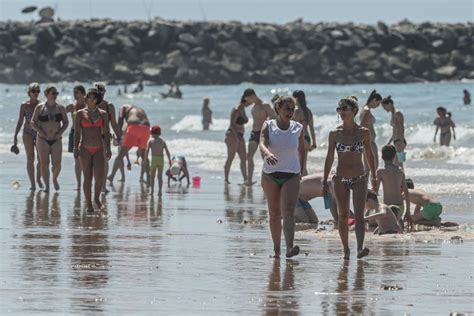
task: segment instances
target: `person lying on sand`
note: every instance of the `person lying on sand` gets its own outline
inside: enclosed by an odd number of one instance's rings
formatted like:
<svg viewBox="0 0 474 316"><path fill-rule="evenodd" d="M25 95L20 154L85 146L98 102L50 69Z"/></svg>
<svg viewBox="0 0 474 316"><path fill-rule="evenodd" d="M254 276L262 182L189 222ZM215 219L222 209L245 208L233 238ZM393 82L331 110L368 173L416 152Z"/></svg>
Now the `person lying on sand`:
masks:
<svg viewBox="0 0 474 316"><path fill-rule="evenodd" d="M379 203L377 194L374 191L368 190L367 194L366 205L365 203L366 211L364 218L366 222L376 221L377 226L374 231L374 234L380 234L378 235L387 234L402 233L403 230L399 223L399 218L401 214L400 209L396 206L392 206L390 207L382 203Z"/></svg>

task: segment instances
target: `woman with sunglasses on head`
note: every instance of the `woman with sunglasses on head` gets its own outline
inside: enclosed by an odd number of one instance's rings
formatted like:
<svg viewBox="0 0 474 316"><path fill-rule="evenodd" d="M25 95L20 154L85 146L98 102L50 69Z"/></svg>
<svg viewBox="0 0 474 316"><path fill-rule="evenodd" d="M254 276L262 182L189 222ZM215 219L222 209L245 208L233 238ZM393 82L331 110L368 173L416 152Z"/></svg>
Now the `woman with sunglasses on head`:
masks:
<svg viewBox="0 0 474 316"><path fill-rule="evenodd" d="M49 192L49 181L50 175L49 170L50 160L51 160L53 175L53 184L56 191L60 189L58 178L61 170L62 148L62 143L61 138L68 125L68 118L64 107L56 102L57 96L59 94L55 86L48 86L45 90L46 101L40 104L35 108L31 122L31 126L37 133L37 149L39 154L42 177L45 183L45 192Z"/></svg>
<svg viewBox="0 0 474 316"><path fill-rule="evenodd" d="M369 96L367 101L360 114L360 125L365 128L369 129L371 138L371 145L374 158L375 170L377 170L378 166L378 148L376 142L375 143L376 135L374 125L376 120L370 110L375 109L381 104L382 96L374 89ZM367 160L364 155L364 164L367 175L369 171Z"/></svg>
<svg viewBox="0 0 474 316"><path fill-rule="evenodd" d="M274 257L278 258L281 253L280 249L282 225L281 219L283 216L283 229L286 246L286 257L292 257L298 255L299 247L294 245L295 223L295 210L298 197L302 169L304 158L304 138L303 125L292 120L295 112L296 101L292 96L279 97L274 103L277 118L265 122L262 127L259 146L264 160L262 178L262 185L267 201L269 212L269 220L274 250Z"/></svg>
<svg viewBox="0 0 474 316"><path fill-rule="evenodd" d="M247 174L247 157L244 137L244 125L248 122L248 118L245 112L245 108L251 104L252 97L256 95L254 89L246 89L244 92L238 105L232 108L230 120L230 125L225 135L225 143L227 147L227 159L224 167L225 183L229 184L229 175L231 166L236 153L239 155L240 161L240 167L243 178L244 184L247 184L248 179Z"/></svg>
<svg viewBox="0 0 474 316"><path fill-rule="evenodd" d="M392 127L392 135L387 144L388 146L393 142L397 152L396 159L396 164L403 168L403 163L405 160L405 155L404 151L407 145L404 133L404 117L401 111L395 108L394 103L390 95L381 101L383 107L385 111L391 113L391 119L390 123Z"/></svg>
<svg viewBox="0 0 474 316"><path fill-rule="evenodd" d="M74 157L80 160L84 177L83 184L83 188L86 200L88 213L94 211L92 200L92 180L94 177L95 183L94 201L99 209L105 209L100 200L100 196L106 175L104 166L107 160L111 158L110 139L109 124L107 112L98 108L98 106L102 100L101 93L96 89L89 89L86 98L86 107L78 111L75 119L74 152Z"/></svg>
<svg viewBox="0 0 474 316"><path fill-rule="evenodd" d="M71 118L72 124L69 135L68 146L68 152L73 152L74 144L75 119L77 112L85 107L85 98L86 92L84 86L78 85L73 88L73 93L75 101L71 104L66 107L66 113L71 113ZM80 163L76 157L75 160L75 171L77 186L77 190L80 190L81 178L81 168Z"/></svg>
<svg viewBox="0 0 474 316"><path fill-rule="evenodd" d="M29 100L22 103L20 107L19 116L14 136L14 146L16 147L18 142L17 137L20 130L23 124L23 133L22 138L27 158L27 170L31 186L30 190L36 190L35 181L35 165L34 167L35 154L38 155L36 148L36 132L31 127L30 123L35 107L38 105L39 101L38 97L40 92L40 86L36 81L28 85L27 93L29 97ZM36 168L36 179L39 187L42 188L43 184L41 181L41 174L39 160L38 156Z"/></svg>
<svg viewBox="0 0 474 316"><path fill-rule="evenodd" d="M364 212L367 190L367 176L365 172L362 155L364 154L367 160L370 171L372 189L376 186L374 157L371 145L370 131L366 128L360 126L355 123L354 118L358 111L358 101L356 97L350 96L341 99L336 110L344 123L329 133L328 150L324 167L323 190L324 196L329 192L328 183L328 178L334 159L334 152L336 149L338 156L338 162L336 172L332 179L334 193L338 210L338 227L339 233L344 250L344 259L349 259L350 253L348 239L348 219L350 199L350 192L352 189L352 200L354 208L355 220L355 228L357 243L357 258L361 258L369 254L369 249L363 247L365 233Z"/></svg>

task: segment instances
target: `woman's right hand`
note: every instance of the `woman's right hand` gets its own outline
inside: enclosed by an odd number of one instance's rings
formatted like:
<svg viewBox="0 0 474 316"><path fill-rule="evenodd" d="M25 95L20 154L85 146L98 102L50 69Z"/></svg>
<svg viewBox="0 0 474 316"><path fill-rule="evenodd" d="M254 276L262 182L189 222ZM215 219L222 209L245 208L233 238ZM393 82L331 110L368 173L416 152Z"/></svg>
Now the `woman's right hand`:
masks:
<svg viewBox="0 0 474 316"><path fill-rule="evenodd" d="M327 180L323 180L323 191L322 193L324 198L326 196L329 191L329 189L328 185Z"/></svg>
<svg viewBox="0 0 474 316"><path fill-rule="evenodd" d="M80 154L80 150L78 148L74 148L73 150L73 154L74 158L78 158Z"/></svg>
<svg viewBox="0 0 474 316"><path fill-rule="evenodd" d="M264 160L270 165L275 165L278 161L278 159L271 153L269 152L265 155Z"/></svg>

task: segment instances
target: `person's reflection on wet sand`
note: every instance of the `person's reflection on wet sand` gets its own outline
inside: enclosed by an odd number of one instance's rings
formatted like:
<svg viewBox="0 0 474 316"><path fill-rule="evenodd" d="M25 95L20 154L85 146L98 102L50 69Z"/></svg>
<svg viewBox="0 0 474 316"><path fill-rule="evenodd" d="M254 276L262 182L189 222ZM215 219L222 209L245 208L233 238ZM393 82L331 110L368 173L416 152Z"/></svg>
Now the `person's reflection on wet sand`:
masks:
<svg viewBox="0 0 474 316"><path fill-rule="evenodd" d="M150 198L149 207L149 215L151 226L157 228L157 227L161 227L162 221L162 214L163 202L160 196L156 202L153 195Z"/></svg>
<svg viewBox="0 0 474 316"><path fill-rule="evenodd" d="M265 302L263 307L265 315L298 315L299 305L297 299L297 295L295 295L294 280L294 268L299 262L290 259L284 260L285 268L282 280L280 271L282 261L276 258L273 262L272 270L269 277L268 289L266 293Z"/></svg>
<svg viewBox="0 0 474 316"><path fill-rule="evenodd" d="M40 281L45 283L35 283L35 286L55 286L58 279L58 275L50 272L57 271L60 260L61 248L61 234L56 227L60 225L60 212L58 200L58 193L54 194L52 200L52 208L50 213L49 206L49 195L38 191L35 198L32 193L28 194L26 205L24 227L24 232L21 236L20 253L21 259L23 263L22 272L22 277L27 281Z"/></svg>

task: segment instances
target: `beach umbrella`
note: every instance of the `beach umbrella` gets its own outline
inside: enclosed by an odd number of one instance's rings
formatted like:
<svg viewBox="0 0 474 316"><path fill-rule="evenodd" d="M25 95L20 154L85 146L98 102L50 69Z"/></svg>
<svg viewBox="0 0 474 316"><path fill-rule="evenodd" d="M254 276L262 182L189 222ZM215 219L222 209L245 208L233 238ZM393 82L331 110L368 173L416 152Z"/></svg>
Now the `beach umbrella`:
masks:
<svg viewBox="0 0 474 316"><path fill-rule="evenodd" d="M35 6L28 6L24 8L21 11L21 12L27 14L25 13L30 13L35 11L36 9L37 11L37 7Z"/></svg>

